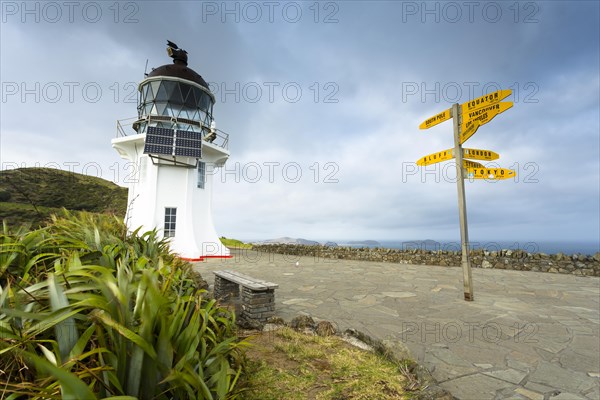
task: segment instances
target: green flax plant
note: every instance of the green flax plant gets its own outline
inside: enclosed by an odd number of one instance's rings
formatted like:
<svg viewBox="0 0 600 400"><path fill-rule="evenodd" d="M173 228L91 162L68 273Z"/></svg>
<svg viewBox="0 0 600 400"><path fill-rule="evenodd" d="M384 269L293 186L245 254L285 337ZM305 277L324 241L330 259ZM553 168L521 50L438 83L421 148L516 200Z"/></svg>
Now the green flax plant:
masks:
<svg viewBox="0 0 600 400"><path fill-rule="evenodd" d="M238 380L245 368L243 349L247 342L237 339L234 315L206 296L206 292L196 286L190 265L169 252L168 242L158 239L156 231L128 234L120 221L104 216L65 213L46 227L31 231L19 230L11 233L5 225L0 239L0 394L6 399L95 399L102 398L125 399L234 399L240 394Z"/></svg>

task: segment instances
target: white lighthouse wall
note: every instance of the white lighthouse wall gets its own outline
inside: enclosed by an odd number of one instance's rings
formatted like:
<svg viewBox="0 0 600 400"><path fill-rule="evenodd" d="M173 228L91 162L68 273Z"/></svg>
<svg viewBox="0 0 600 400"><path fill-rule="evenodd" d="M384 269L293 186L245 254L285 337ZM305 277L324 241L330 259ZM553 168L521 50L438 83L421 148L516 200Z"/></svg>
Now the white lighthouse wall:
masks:
<svg viewBox="0 0 600 400"><path fill-rule="evenodd" d="M156 205L158 170L152 163L151 159L146 154L140 154L135 165L130 168L135 168L135 174L130 182L129 195L128 212L126 221L129 228L134 230L141 226L141 233L156 228L155 219L153 215Z"/></svg>
<svg viewBox="0 0 600 400"><path fill-rule="evenodd" d="M128 161L123 169L125 174L123 178L124 182L128 184L129 188L128 193L127 210L125 221L129 229L133 230L141 227L140 231L142 233L152 229L156 226L152 211L155 209L156 193L157 169L153 166L149 156L143 153L144 141L145 135L141 134L122 138L113 139L112 144L114 148L118 151L121 157Z"/></svg>
<svg viewBox="0 0 600 400"><path fill-rule="evenodd" d="M171 238L171 249L182 257L188 259L199 259L203 257L227 257L230 253L228 248L222 245L214 228L212 217L212 176L210 172L213 164L221 165L228 157L228 152L210 145L203 146L202 161L206 163L205 188L198 188L198 168L187 168L161 164L154 164L147 154L142 154L144 135L135 135L135 137L113 139L113 146L121 156L132 163L126 170L132 173L126 177L129 183L128 204L126 219L127 226L131 231L141 227L140 233L156 228L162 238L164 231L165 207L177 207L175 236ZM196 160L188 159L192 165Z"/></svg>
<svg viewBox="0 0 600 400"><path fill-rule="evenodd" d="M200 254L196 246L189 245L192 240L187 233L187 222L190 210L186 207L188 203L187 198L188 185L187 183L188 169L164 165L153 165L153 168L157 170L156 191L156 207L152 209L154 224L163 235L164 233L164 226L165 208L170 207L177 208L176 219L175 236L171 238L171 248L184 257L188 257L190 253Z"/></svg>
<svg viewBox="0 0 600 400"><path fill-rule="evenodd" d="M229 249L222 245L214 228L211 212L212 190L212 177L207 174L204 188L198 188L198 172L196 168L188 168L160 165L158 169L158 175L156 185L156 204L154 216L156 226L163 233L165 208L170 207L177 207L175 236L171 238L171 248L182 257L191 259L214 256L229 256ZM205 156L202 161L209 162Z"/></svg>
<svg viewBox="0 0 600 400"><path fill-rule="evenodd" d="M213 177L211 172L214 168L212 166L220 161L216 157L222 157L224 153L218 152L213 152L208 146L204 146L203 157L201 161L205 163L205 176L204 189L198 187L198 171L196 170L189 178L188 187L195 189L190 192L190 204L194 204L193 211L191 218L193 235L197 238L202 238L202 240L197 240L201 247L201 254L208 256L229 256L230 253L228 248L222 245L215 230L212 215L212 207Z"/></svg>

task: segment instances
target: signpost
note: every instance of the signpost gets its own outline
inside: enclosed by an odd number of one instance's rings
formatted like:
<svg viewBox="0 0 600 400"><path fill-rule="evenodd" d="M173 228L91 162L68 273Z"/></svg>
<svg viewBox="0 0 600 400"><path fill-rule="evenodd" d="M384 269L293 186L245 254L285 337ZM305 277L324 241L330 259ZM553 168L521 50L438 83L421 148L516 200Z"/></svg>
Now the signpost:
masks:
<svg viewBox="0 0 600 400"><path fill-rule="evenodd" d="M494 179L499 180L511 178L515 177L516 175L515 171L513 170L502 168L486 168L482 165L478 167L465 166L467 171L467 175L469 179Z"/></svg>
<svg viewBox="0 0 600 400"><path fill-rule="evenodd" d="M466 202L464 184L463 152L461 147L460 134L460 109L458 104L454 104L452 110L453 110L454 140L456 158L457 178L458 203L461 241L461 264L463 272L464 299L467 301L473 301L474 299L470 258L469 259L468 242L469 244L467 223Z"/></svg>
<svg viewBox="0 0 600 400"><path fill-rule="evenodd" d="M463 148L463 158L480 160L489 161L495 160L499 158L499 154L496 153L489 150L472 149L468 148Z"/></svg>
<svg viewBox="0 0 600 400"><path fill-rule="evenodd" d="M448 160L454 158L453 149L449 149L436 153L431 154L423 157L415 163L420 166L424 166L429 165Z"/></svg>
<svg viewBox="0 0 600 400"><path fill-rule="evenodd" d="M461 127L463 131L473 124L477 123L481 126L489 122L497 115L505 111L513 106L513 102L501 102L490 105L468 112L468 114L463 114L463 121Z"/></svg>
<svg viewBox="0 0 600 400"><path fill-rule="evenodd" d="M479 168L485 168L485 166L477 162L475 162L467 160L464 159L464 154L463 157L463 167L468 170L470 168L474 169Z"/></svg>
<svg viewBox="0 0 600 400"><path fill-rule="evenodd" d="M500 90L480 97L466 102L461 105L461 110L463 113L489 105L499 102L505 98L512 94L512 90L509 89L505 90Z"/></svg>
<svg viewBox="0 0 600 400"><path fill-rule="evenodd" d="M462 144L476 133L480 126L488 123L497 115L512 107L513 102L500 102L511 94L512 90L500 90L463 103L462 105L454 104L451 109L446 110L424 121L418 128L426 129L453 118L454 148L430 154L418 160L416 165L425 166L455 158L457 171L457 185L461 246L461 264L463 272L464 298L468 302L474 300L470 259L464 179L507 179L516 176L516 171L503 168L486 168L483 164L467 160L471 159L489 161L500 158L497 153L487 150L462 148Z"/></svg>
<svg viewBox="0 0 600 400"><path fill-rule="evenodd" d="M438 124L448 120L451 118L450 111L450 109L448 109L430 118L429 118L425 121L418 127L421 129L427 129Z"/></svg>

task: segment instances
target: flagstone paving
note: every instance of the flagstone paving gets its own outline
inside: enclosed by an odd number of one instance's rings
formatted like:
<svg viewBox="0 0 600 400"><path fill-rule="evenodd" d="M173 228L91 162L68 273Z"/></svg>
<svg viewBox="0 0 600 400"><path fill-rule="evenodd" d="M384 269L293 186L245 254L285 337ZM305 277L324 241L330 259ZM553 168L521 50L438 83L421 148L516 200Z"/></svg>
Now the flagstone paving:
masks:
<svg viewBox="0 0 600 400"><path fill-rule="evenodd" d="M314 317L335 322L340 330L354 328L377 338L402 341L409 349L413 359L429 369L439 384L460 399L553 399L600 399L600 280L596 277L580 277L569 275L485 269L473 269L474 302L463 301L461 268L325 259L254 252L250 249L233 252L233 259L213 259L196 264L205 279L213 283L212 270L233 269L257 278L280 284L275 294L277 315L289 320L299 314L307 313Z"/></svg>

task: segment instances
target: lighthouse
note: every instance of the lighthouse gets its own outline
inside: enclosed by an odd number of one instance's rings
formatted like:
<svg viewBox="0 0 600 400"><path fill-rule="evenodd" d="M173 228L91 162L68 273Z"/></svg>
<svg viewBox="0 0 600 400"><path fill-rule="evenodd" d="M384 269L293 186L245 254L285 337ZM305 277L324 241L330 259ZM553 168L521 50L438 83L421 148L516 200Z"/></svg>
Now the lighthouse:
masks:
<svg viewBox="0 0 600 400"><path fill-rule="evenodd" d="M128 202L125 222L129 230L141 232L156 229L162 237L169 238L171 249L183 259L197 261L212 257L230 257L229 249L222 245L216 233L213 223L211 209L213 181L211 172L217 167L223 166L229 157L228 144L228 135L216 129L213 114L215 99L204 79L187 65L187 52L168 40L167 54L173 59L173 63L153 69L138 86L138 98L137 117L130 119L132 131L126 132L127 124L117 121L117 137L112 140L112 146L127 163Z"/></svg>

